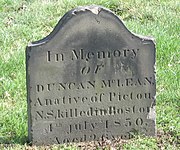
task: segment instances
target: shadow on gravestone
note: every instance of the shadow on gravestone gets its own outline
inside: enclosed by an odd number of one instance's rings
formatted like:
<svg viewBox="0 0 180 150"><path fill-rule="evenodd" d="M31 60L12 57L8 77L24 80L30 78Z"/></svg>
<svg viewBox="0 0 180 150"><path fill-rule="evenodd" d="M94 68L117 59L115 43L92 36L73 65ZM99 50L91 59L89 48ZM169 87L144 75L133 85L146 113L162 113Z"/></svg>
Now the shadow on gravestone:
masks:
<svg viewBox="0 0 180 150"><path fill-rule="evenodd" d="M154 67L155 63L155 44L151 38L137 36L129 31L122 22L115 14L103 7L92 5L94 6L79 7L68 12L64 15L50 35L43 39L28 45L26 51L26 58L28 113L28 125L29 141L36 145L58 144L64 143L90 141L99 140L104 137L108 139L113 139L117 138L128 139L132 138L132 133L135 131L148 136L156 136L155 113L155 71Z"/></svg>

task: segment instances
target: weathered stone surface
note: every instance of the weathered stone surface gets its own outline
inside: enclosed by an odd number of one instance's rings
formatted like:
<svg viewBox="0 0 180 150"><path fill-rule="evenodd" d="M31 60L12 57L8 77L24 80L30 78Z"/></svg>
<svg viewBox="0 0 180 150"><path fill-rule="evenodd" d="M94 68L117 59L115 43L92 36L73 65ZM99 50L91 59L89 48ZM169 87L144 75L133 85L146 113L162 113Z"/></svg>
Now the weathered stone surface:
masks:
<svg viewBox="0 0 180 150"><path fill-rule="evenodd" d="M140 37L131 33L117 16L107 9L97 6L88 6L78 8L70 11L64 15L50 35L43 39L27 46L26 54L27 72L27 78L29 130L29 139L32 143L37 145L98 140L103 137L110 139L118 137L125 139L132 138L131 133L135 131L152 136L156 135L155 122L155 75L154 71L155 59L155 44L151 38L144 37Z"/></svg>

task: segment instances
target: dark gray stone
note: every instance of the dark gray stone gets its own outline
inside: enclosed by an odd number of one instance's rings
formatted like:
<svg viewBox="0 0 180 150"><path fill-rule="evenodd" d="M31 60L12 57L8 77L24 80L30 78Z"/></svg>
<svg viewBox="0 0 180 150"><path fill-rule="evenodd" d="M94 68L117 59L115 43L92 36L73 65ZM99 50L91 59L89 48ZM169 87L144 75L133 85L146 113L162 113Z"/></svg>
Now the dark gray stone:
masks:
<svg viewBox="0 0 180 150"><path fill-rule="evenodd" d="M125 139L131 138L133 132L138 132L150 136L156 136L155 117L155 71L154 67L155 63L155 44L151 38L141 37L131 33L117 16L107 9L97 6L89 6L85 7L79 7L70 11L64 15L50 35L43 39L27 46L26 54L27 74L27 83L29 132L29 141L37 145L89 141L98 140L104 137L109 139L113 139L119 137Z"/></svg>

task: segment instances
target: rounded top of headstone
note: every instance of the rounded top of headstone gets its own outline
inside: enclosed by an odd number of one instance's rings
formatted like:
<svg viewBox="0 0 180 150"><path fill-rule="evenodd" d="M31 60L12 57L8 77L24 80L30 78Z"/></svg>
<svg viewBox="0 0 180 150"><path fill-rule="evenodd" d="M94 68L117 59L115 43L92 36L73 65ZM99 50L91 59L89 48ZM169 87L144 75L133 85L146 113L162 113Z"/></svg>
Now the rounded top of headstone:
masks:
<svg viewBox="0 0 180 150"><path fill-rule="evenodd" d="M90 26L90 25L95 27L97 31L100 28L96 28L96 25L99 24L101 25L101 28L110 28L108 29L112 32L116 30L118 30L118 25L120 30L121 29L122 29L121 33L123 34L124 33L129 34L131 36L135 37L140 40L145 41L143 40L148 40L153 41L153 38L149 37L140 36L133 33L128 30L120 18L116 15L110 10L101 6L95 5L90 5L88 6L80 6L67 12L59 21L58 23L52 32L46 37L38 41L33 42L28 45L29 47L33 46L37 46L48 43L51 40L62 30L66 30L71 28L75 28L79 27L79 30L82 30L81 25L83 26L83 24L81 24L82 21L84 19L86 23L85 27L86 25L87 31ZM97 23L97 24L92 21L90 21L94 19L95 19ZM66 34L61 34L61 36L64 36ZM66 25L69 23L71 26ZM111 22L111 24L110 24L106 22ZM72 21L71 22L71 23L68 22ZM111 27L112 29L112 30L110 29ZM63 32L66 33L68 32Z"/></svg>

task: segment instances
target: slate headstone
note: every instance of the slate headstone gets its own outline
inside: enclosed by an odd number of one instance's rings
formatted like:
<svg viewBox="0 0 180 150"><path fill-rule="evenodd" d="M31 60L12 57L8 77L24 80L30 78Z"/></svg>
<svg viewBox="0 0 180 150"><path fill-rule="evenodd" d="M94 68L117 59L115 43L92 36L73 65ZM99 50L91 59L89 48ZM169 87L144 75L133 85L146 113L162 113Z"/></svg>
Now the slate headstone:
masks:
<svg viewBox="0 0 180 150"><path fill-rule="evenodd" d="M34 42L28 45L26 50L27 88L28 110L28 128L29 140L32 144L41 145L100 140L102 138L113 139L117 138L128 139L132 137L134 132L138 132L150 136L156 136L155 113L155 64L155 45L152 38L146 37L138 36L130 32L119 18L115 14L103 7L92 5L94 6L79 7L66 13L58 23L52 33L40 41Z"/></svg>

